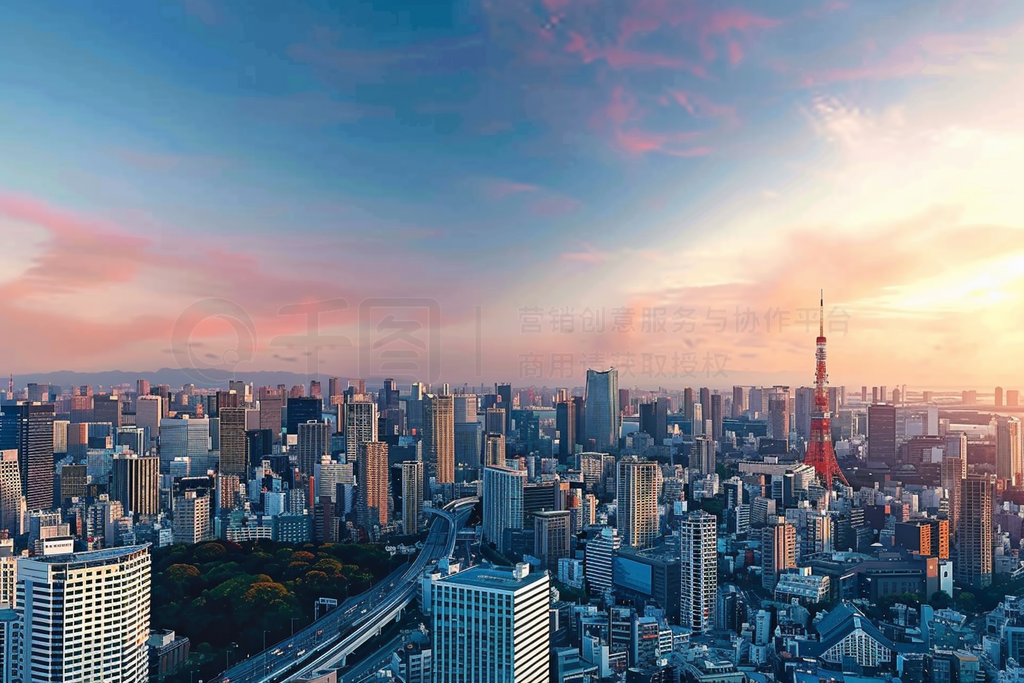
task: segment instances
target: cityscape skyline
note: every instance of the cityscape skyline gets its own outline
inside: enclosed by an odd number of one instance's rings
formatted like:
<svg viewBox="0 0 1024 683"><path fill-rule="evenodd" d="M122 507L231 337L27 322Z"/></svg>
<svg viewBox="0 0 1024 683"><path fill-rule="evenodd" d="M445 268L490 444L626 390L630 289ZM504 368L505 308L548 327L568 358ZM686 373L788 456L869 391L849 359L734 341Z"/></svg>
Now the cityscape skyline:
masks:
<svg viewBox="0 0 1024 683"><path fill-rule="evenodd" d="M244 312L257 332L254 357L238 370L303 369L305 348L270 347L271 340L306 331L304 316L280 314L286 306L343 298L348 307L323 313L320 329L362 348L357 311L367 297L428 297L443 314L442 363L451 382L516 377L519 354L722 353L734 379L762 371L807 375L799 308L814 308L812 292L824 285L828 310L842 311L848 331L826 330L837 353L832 376L875 385L898 373L907 384L997 384L1024 370L1011 309L1022 301L1020 223L1011 200L1023 157L1019 132L1022 9L1009 3L899 2L894 5L801 0L781 8L736 4L639 2L599 12L599 28L585 2L415 5L395 21L360 5L340 11L317 2L271 24L263 10L237 11L215 0L191 1L160 8L132 7L122 18L134 31L120 32L106 9L18 7L0 32L6 55L0 77L11 95L0 109L0 153L21 163L0 169L0 227L10 240L0 257L0 317L36 343L0 338L0 352L16 375L61 369L149 371L173 365L175 323L198 302L217 297ZM198 362L220 362L237 341L224 319L208 319L192 327ZM581 334L583 311L633 309L634 333ZM314 367L341 369L358 362L350 350L323 348ZM665 308L669 333L641 333L642 311ZM552 333L549 312L573 307L576 333ZM758 333L735 332L735 307L761 315ZM521 310L542 308L542 335L523 334ZM782 333L765 331L766 313L788 311L792 326ZM694 309L694 332L672 331L678 309ZM708 309L726 313L726 330L708 322ZM46 93L62 94L73 106L49 107ZM474 374L479 329L484 373ZM115 301L125 313L111 317L104 303Z"/></svg>

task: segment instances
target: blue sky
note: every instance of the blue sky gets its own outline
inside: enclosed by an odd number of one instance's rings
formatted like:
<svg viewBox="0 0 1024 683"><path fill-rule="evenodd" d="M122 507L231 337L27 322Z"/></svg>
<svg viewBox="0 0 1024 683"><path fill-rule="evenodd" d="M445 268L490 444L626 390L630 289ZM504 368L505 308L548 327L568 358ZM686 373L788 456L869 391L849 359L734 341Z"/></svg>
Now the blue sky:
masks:
<svg viewBox="0 0 1024 683"><path fill-rule="evenodd" d="M486 380L517 377L523 353L674 353L677 348L713 349L730 357L730 383L770 372L809 374L812 342L799 329L753 340L718 332L683 338L522 338L520 308L657 308L785 308L813 305L821 285L852 317L838 362L852 382L928 381L933 374L998 381L989 327L1024 290L1016 278L1019 203L1008 180L1021 169L1020 74L1024 8L1009 2L804 0L782 3L643 0L627 3L568 0L437 2L234 3L219 0L8 7L0 35L0 205L0 294L6 294L1 316L46 342L0 341L13 372L168 365L173 323L190 302L220 296L249 310L262 341L289 329L277 312L285 304L343 296L351 308L322 323L354 337L356 303L369 296L426 296L437 300L444 314L446 376L473 379L466 355L473 342L472 311L482 306ZM878 350L898 330L899 339L935 339L928 361ZM291 369L301 358L271 353L261 341L250 367ZM345 375L353 357L322 355L323 371ZM213 323L195 334L216 348L231 343ZM941 257L973 235L984 234L951 262Z"/></svg>

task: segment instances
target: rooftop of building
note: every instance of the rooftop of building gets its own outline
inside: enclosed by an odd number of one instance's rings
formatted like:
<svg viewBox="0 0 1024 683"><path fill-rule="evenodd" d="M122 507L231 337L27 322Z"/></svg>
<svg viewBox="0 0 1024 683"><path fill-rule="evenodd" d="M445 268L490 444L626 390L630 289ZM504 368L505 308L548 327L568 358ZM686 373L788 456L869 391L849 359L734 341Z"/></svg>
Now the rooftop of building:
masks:
<svg viewBox="0 0 1024 683"><path fill-rule="evenodd" d="M519 571L515 568L509 567L477 566L440 579L440 583L449 584L454 584L490 590L516 591L539 582L547 581L547 576L544 572Z"/></svg>
<svg viewBox="0 0 1024 683"><path fill-rule="evenodd" d="M147 551L151 544L118 547L91 551L44 556L32 557L30 561L48 564L86 565L96 563L103 563L131 556L141 551Z"/></svg>

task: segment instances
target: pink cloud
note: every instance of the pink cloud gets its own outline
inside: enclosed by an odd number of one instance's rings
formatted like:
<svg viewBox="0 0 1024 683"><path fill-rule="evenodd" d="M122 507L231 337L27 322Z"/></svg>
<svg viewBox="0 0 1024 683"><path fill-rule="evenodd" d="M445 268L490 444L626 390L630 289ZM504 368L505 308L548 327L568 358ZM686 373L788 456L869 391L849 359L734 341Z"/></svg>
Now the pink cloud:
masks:
<svg viewBox="0 0 1024 683"><path fill-rule="evenodd" d="M696 92L686 92L679 90L669 91L673 99L693 117L698 118L723 119L730 123L737 123L737 113L735 107L716 103L709 98Z"/></svg>
<svg viewBox="0 0 1024 683"><path fill-rule="evenodd" d="M571 252L565 252L560 255L561 260L589 265L602 265L609 259L610 254L596 250L589 245L585 245L585 249L581 251Z"/></svg>

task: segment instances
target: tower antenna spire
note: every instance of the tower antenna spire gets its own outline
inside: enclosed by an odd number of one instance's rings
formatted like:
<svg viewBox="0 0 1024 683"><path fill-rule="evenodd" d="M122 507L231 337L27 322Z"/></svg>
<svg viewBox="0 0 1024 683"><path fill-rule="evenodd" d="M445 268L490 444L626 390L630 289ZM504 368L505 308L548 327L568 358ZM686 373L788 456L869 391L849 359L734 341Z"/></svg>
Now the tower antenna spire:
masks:
<svg viewBox="0 0 1024 683"><path fill-rule="evenodd" d="M820 294L820 301L819 324L819 336L824 336L823 331L823 288Z"/></svg>

